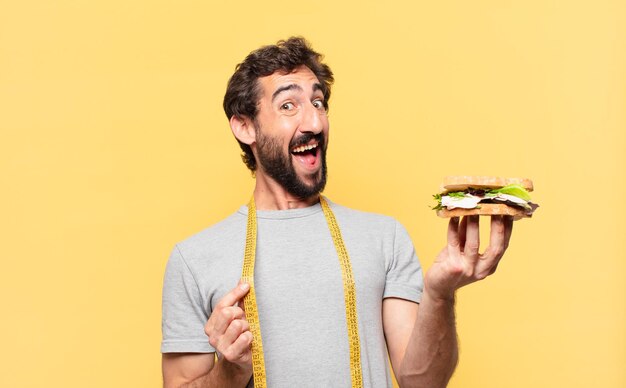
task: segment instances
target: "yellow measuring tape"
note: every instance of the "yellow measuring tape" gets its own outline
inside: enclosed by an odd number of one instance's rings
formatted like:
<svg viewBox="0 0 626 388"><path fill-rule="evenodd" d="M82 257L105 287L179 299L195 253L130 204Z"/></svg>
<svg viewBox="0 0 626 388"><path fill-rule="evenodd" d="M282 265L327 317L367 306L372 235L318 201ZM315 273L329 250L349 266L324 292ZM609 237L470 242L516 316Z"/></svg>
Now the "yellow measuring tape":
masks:
<svg viewBox="0 0 626 388"><path fill-rule="evenodd" d="M320 202L338 255L342 274L350 358L350 364L352 387L363 387L360 354L360 347L357 318L355 285L350 260L342 238L340 230L333 213L324 197L320 196ZM255 388L266 388L267 386L261 334L254 283L254 265L255 261L257 229L256 209L253 197L248 204L248 212L246 236L246 243L242 273L242 280L250 284L250 289L244 300L245 313L253 336L252 347L252 363L254 384Z"/></svg>

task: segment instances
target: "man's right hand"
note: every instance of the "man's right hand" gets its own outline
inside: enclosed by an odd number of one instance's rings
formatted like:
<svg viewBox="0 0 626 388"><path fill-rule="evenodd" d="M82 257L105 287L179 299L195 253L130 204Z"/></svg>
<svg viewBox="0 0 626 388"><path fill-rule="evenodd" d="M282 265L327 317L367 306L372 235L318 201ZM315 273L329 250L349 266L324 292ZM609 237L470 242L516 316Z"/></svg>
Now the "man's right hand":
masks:
<svg viewBox="0 0 626 388"><path fill-rule="evenodd" d="M220 300L213 310L210 317L205 326L205 332L209 338L210 345L214 347L223 359L240 367L245 370L252 370L251 362L252 358L251 352L252 334L249 329L249 325L246 319L244 310L238 306L243 306L243 297L249 292L250 286L246 283L241 283Z"/></svg>

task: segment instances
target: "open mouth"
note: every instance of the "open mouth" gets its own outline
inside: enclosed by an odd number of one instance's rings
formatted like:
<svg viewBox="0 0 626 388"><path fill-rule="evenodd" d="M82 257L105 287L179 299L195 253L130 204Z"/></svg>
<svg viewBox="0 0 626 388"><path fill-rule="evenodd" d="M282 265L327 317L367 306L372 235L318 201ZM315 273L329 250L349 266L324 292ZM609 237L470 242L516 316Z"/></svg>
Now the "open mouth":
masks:
<svg viewBox="0 0 626 388"><path fill-rule="evenodd" d="M319 144L315 143L314 144L302 145L294 148L291 152L293 155L299 154L303 155L309 153L314 154L317 152L316 150Z"/></svg>
<svg viewBox="0 0 626 388"><path fill-rule="evenodd" d="M317 162L319 149L319 144L316 142L310 144L300 145L296 147L291 150L291 154L295 156L299 160L306 165L310 166L314 166Z"/></svg>

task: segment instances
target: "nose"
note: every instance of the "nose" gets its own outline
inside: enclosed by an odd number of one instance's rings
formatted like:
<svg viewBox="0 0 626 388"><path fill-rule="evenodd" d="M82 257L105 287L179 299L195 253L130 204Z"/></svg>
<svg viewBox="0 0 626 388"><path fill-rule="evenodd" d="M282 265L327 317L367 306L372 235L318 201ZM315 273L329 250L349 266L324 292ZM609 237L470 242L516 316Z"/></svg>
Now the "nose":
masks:
<svg viewBox="0 0 626 388"><path fill-rule="evenodd" d="M311 104L307 104L307 107L304 109L303 114L300 131L303 132L307 132L315 134L318 134L322 132L324 128L326 117L324 111L317 108Z"/></svg>

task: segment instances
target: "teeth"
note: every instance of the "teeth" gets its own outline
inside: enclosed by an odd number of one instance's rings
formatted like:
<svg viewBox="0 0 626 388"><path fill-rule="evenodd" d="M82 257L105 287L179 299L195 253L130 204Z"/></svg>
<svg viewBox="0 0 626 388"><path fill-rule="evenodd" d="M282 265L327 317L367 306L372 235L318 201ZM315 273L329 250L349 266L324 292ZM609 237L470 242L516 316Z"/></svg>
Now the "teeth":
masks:
<svg viewBox="0 0 626 388"><path fill-rule="evenodd" d="M317 144L313 144L311 145L305 145L297 147L292 151L298 153L301 152L302 152L313 149L317 147Z"/></svg>

